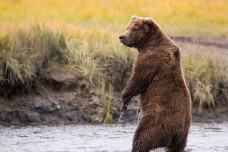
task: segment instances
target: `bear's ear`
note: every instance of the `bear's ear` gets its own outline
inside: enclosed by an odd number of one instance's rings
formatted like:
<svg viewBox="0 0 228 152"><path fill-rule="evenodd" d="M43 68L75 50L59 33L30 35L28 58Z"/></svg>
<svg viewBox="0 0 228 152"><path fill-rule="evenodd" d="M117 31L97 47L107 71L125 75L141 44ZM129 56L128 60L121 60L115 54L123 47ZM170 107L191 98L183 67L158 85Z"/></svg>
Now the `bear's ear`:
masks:
<svg viewBox="0 0 228 152"><path fill-rule="evenodd" d="M137 16L133 15L131 16L131 20L134 20L138 18Z"/></svg>
<svg viewBox="0 0 228 152"><path fill-rule="evenodd" d="M144 18L144 23L148 25L152 25L153 23L152 19L148 18L146 18L145 20Z"/></svg>

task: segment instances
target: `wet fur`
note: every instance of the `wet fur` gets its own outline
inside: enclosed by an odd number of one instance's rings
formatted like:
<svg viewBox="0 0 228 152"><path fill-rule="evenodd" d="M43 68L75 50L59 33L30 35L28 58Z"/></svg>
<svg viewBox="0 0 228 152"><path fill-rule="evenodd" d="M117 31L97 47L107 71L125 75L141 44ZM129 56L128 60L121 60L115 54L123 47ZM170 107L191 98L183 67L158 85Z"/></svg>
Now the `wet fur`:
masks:
<svg viewBox="0 0 228 152"><path fill-rule="evenodd" d="M127 46L136 48L139 51L134 63L132 75L128 81L125 88L122 92L123 109L125 109L133 96L140 95L140 108L142 113L142 117L134 136L132 152L148 152L151 150L161 147L165 147L165 150L169 152L179 152L183 151L186 145L191 119L191 102L190 95L185 82L181 67L180 58L180 52L177 46L161 29L154 21L146 22L144 18L134 18L128 26L127 31L123 34L124 36L123 44Z"/></svg>

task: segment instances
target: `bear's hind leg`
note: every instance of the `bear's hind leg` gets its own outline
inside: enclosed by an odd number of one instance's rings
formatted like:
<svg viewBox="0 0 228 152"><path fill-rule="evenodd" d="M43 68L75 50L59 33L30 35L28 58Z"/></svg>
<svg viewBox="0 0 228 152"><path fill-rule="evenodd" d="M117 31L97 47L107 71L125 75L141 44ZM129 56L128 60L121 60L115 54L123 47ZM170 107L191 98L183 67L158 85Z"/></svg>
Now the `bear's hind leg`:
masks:
<svg viewBox="0 0 228 152"><path fill-rule="evenodd" d="M184 152L184 148L186 147L187 141L187 137L188 133L184 135L178 137L178 135L176 135L174 136L169 144L170 145L166 148L165 152Z"/></svg>
<svg viewBox="0 0 228 152"><path fill-rule="evenodd" d="M148 151L153 150L160 147L164 147L164 145L166 142L162 135L160 131L154 127L149 126L141 121L138 128L137 129L135 133L133 141L133 145L132 152L150 152Z"/></svg>

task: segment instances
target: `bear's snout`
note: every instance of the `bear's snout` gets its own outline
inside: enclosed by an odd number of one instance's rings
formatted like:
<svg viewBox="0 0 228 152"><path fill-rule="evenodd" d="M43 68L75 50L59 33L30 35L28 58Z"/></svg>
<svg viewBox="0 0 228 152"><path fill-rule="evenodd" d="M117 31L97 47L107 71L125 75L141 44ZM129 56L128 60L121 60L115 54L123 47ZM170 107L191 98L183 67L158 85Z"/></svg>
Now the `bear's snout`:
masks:
<svg viewBox="0 0 228 152"><path fill-rule="evenodd" d="M119 38L120 42L123 42L125 38L125 36L124 35L120 35Z"/></svg>

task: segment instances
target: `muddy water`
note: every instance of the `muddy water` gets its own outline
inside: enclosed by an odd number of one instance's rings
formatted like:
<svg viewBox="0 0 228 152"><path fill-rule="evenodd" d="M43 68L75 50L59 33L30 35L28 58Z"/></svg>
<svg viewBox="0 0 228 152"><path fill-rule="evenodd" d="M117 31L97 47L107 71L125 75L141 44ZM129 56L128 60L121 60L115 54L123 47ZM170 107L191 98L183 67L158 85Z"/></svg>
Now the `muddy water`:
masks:
<svg viewBox="0 0 228 152"><path fill-rule="evenodd" d="M0 152L110 152L126 152L130 151L131 147L132 139L134 132L136 128L136 124L127 124L125 125L119 125L117 128L116 125L110 125L106 126L100 125L95 126L91 125L80 125L60 126L56 126L24 127L19 128L17 127L0 127ZM187 146L186 151L189 152L228 152L228 123L219 124L197 123L193 123L191 127Z"/></svg>

